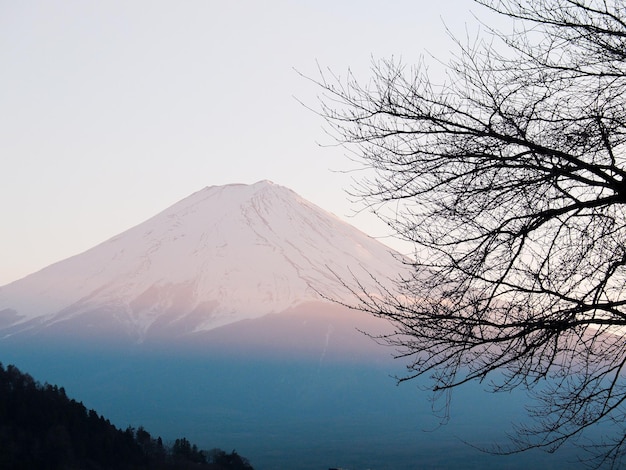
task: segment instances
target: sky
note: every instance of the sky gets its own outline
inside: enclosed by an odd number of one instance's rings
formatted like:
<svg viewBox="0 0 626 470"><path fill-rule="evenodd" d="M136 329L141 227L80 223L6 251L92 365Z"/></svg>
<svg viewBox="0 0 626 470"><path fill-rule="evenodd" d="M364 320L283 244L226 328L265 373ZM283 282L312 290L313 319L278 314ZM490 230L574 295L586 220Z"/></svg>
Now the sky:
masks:
<svg viewBox="0 0 626 470"><path fill-rule="evenodd" d="M290 189L393 247L385 229L370 213L352 214L360 208L346 196L356 166L325 132L323 120L300 102L316 109L319 88L300 74L315 78L319 67L344 75L349 67L357 76L367 78L372 59L396 57L409 64L428 54L447 61L453 46L445 26L458 35L477 24L471 13L482 13L470 0L404 1L271 0L266 2L194 0L22 1L0 0L0 215L0 286L8 283L89 248L145 220L203 187L268 179Z"/></svg>

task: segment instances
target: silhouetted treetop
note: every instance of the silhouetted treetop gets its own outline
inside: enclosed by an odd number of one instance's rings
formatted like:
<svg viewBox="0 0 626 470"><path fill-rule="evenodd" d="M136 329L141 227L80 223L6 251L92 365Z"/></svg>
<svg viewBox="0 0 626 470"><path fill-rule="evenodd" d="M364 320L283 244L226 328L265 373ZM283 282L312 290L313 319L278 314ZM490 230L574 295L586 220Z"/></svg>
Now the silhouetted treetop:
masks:
<svg viewBox="0 0 626 470"><path fill-rule="evenodd" d="M185 438L177 439L171 449L164 446L161 438L154 439L144 428L120 430L93 410L87 410L83 404L67 397L64 389L48 384L41 385L29 375L21 372L12 364L4 368L0 362L0 469L36 469L145 470L151 469L176 470L202 468L217 470L239 469L252 470L248 462L233 452L229 459L207 460L208 453L200 450ZM229 456L220 450L222 456Z"/></svg>

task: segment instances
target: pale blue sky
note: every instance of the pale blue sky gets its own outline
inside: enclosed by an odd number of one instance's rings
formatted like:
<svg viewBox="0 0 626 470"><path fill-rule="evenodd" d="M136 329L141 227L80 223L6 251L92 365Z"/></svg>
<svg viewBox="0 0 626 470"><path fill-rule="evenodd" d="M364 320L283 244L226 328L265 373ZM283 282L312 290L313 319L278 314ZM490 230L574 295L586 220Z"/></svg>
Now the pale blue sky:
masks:
<svg viewBox="0 0 626 470"><path fill-rule="evenodd" d="M293 70L315 75L317 62L343 74L348 67L365 77L372 57L402 56L409 63L427 51L446 59L453 44L445 34L443 22L463 35L465 23L476 24L469 11L481 11L470 0L412 1L180 1L24 1L0 0L0 161L2 165L0 192L0 286L86 249L142 221L204 186L273 180L377 237L385 233L369 216L348 217L352 209L344 192L351 178L335 171L353 167L341 148L320 148L316 142L330 142L323 132L321 119L300 105L293 96L313 105L318 90Z"/></svg>

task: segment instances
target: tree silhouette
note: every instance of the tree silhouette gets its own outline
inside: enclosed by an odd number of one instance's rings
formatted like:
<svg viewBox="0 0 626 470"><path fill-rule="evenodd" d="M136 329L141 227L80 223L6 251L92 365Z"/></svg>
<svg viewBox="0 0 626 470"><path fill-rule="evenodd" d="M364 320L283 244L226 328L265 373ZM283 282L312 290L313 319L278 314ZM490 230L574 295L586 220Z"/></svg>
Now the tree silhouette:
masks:
<svg viewBox="0 0 626 470"><path fill-rule="evenodd" d="M68 398L63 388L35 382L32 377L19 371L15 366L10 365L5 369L0 362L0 469L10 469L49 470L82 468L94 470L181 470L201 468L217 470L240 469L251 470L252 466L234 452L230 456L223 451L215 450L226 458L207 464L206 453L185 438L177 439L170 450L165 447L160 437L155 440L142 426L136 430L130 426L123 432L92 410L87 411L82 404Z"/></svg>
<svg viewBox="0 0 626 470"><path fill-rule="evenodd" d="M449 401L450 390L469 381L490 378L495 392L526 386L538 401L532 410L533 424L518 428L511 447L498 449L507 453L537 447L553 451L572 438L603 422L611 422L621 430L588 446L590 464L618 466L626 450L624 426L626 390L623 376L626 353L623 331L626 324L626 132L626 7L621 0L476 0L478 4L512 21L512 30L506 33L487 26L487 34L466 42L457 41L458 53L447 67L448 77L442 84L433 83L423 62L411 68L391 59L374 62L371 79L362 83L349 73L345 79L324 70L316 81L322 88L321 111L332 133L368 171L356 183L351 193L379 215L399 237L415 245L412 275L397 280L396 289L365 292L357 281L343 280L362 300L356 307L391 320L397 333L380 339L398 349L398 355L409 359L409 371L402 381L429 374L434 391Z"/></svg>

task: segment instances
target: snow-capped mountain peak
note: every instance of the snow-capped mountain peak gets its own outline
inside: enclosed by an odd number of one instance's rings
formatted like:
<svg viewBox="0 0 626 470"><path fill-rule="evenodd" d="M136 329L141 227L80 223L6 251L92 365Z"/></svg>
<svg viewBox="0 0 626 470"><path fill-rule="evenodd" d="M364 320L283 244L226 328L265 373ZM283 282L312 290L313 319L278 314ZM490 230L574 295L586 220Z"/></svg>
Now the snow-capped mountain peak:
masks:
<svg viewBox="0 0 626 470"><path fill-rule="evenodd" d="M306 302L323 300L320 295L351 301L345 288L337 278L351 280L354 273L371 273L373 277L381 280L396 276L402 265L389 248L287 189L266 180L252 185L234 185L206 187L173 205L150 219L82 253L0 288L0 336L50 328L66 328L70 325L77 331L88 329L124 335L139 340L151 335L182 334L208 330L244 319L249 319L283 311Z"/></svg>

